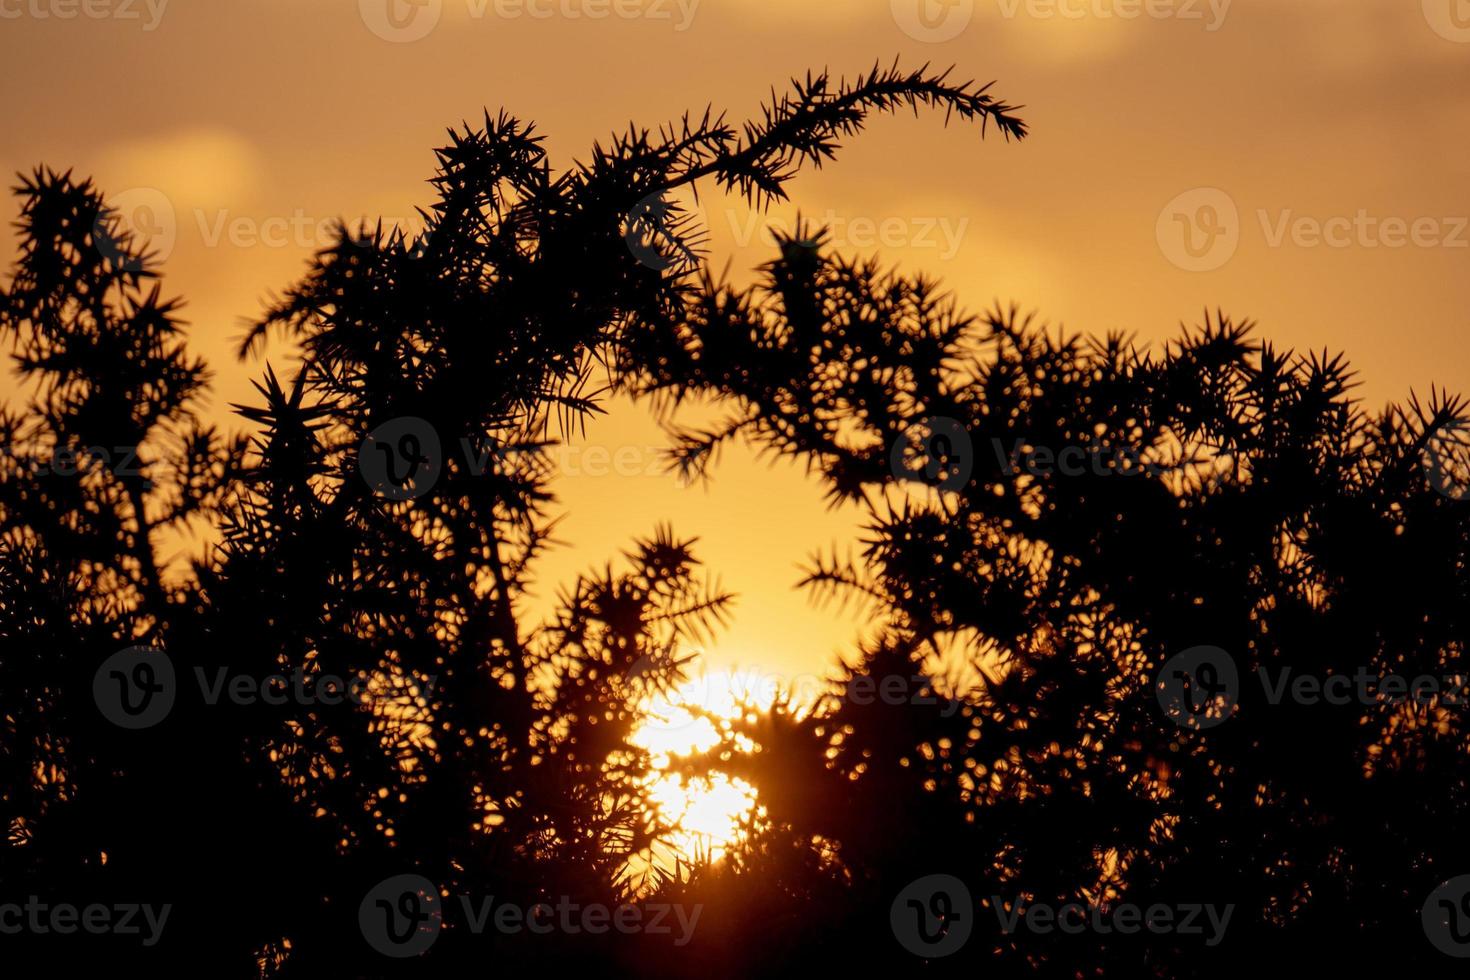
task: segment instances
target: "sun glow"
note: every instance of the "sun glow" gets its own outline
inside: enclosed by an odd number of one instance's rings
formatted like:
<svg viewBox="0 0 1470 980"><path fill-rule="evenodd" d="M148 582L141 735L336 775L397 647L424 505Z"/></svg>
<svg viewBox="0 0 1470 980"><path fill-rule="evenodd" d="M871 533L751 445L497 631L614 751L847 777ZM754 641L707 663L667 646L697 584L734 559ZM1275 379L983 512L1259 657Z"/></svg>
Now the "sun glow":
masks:
<svg viewBox="0 0 1470 980"><path fill-rule="evenodd" d="M713 748L721 742L721 727L745 714L768 709L776 698L776 685L768 675L742 671L706 673L682 683L668 695L652 699L646 707L646 719L632 737L634 744L651 752L654 773L648 784L649 794L667 823L678 829L664 839L668 853L653 854L652 863L669 870L676 862L698 857L717 861L744 835L749 824L761 816L755 788L743 780L716 772L706 776L678 772L678 759Z"/></svg>

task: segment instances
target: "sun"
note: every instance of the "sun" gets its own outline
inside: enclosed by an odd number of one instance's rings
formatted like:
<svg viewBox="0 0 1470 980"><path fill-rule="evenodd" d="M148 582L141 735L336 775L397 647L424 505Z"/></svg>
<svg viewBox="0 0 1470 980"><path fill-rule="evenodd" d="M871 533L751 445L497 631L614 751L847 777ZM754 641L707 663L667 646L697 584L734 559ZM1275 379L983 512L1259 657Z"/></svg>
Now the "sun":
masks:
<svg viewBox="0 0 1470 980"><path fill-rule="evenodd" d="M734 719L747 712L767 710L776 698L776 687L771 677L752 671L707 672L684 682L667 695L652 698L646 706L644 720L630 738L633 744L652 753L653 772L646 786L649 796L666 822L677 829L665 838L668 853L654 853L652 863L671 870L676 858L683 863L695 858L717 861L746 834L747 826L761 815L756 789L744 780L716 773L707 778L686 777L670 770L673 757L711 749L721 738L714 721L689 709L701 709L720 719Z"/></svg>

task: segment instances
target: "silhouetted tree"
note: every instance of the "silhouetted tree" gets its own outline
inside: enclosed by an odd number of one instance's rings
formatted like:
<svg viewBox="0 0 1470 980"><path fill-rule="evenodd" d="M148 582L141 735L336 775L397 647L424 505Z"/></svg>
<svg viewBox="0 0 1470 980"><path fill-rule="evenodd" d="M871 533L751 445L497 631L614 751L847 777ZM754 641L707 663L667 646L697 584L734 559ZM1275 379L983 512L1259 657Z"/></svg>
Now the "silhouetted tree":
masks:
<svg viewBox="0 0 1470 980"><path fill-rule="evenodd" d="M1216 316L1154 354L1117 335L1092 341L1047 330L1008 311L967 317L929 282L834 255L805 233L784 243L756 289L738 290L706 277L674 320L629 331L630 385L668 413L688 396L714 396L731 407L725 424L681 433L680 463L703 467L733 438L811 462L835 499L860 503L869 517L861 560L818 555L806 582L821 596L859 601L888 627L837 680L836 696L807 716L784 708L753 723L727 722L727 744L688 765L734 772L759 787L772 829L749 844L756 876L725 872L686 893L711 902L710 919L763 942L730 966L730 975L916 963L888 937L889 904L912 879L937 872L958 875L982 905L967 947L928 969L958 975L1237 976L1261 966L1448 969L1452 962L1426 942L1419 911L1434 886L1470 867L1457 827L1466 816L1466 722L1451 700L1342 706L1268 703L1256 670L1465 678L1468 511L1428 485L1422 460L1439 433L1464 430L1465 403L1443 396L1370 415L1355 404L1343 359L1293 354L1251 339L1250 327ZM1002 933L990 896L1053 904L1232 902L1237 910L1218 949L1181 937ZM1242 675L1234 716L1214 727L1179 726L1157 698L1160 667L1176 653L1207 643L1229 651ZM883 678L914 676L901 705L873 699ZM1076 446L1105 464L1061 469L1046 455ZM800 914L819 895L841 907ZM737 739L753 739L762 752L735 751Z"/></svg>
<svg viewBox="0 0 1470 980"><path fill-rule="evenodd" d="M106 656L134 644L171 649L191 635L200 598L197 580L161 559L193 520L218 521L236 482L238 445L196 418L207 371L184 350L175 301L163 298L150 262L89 182L42 170L21 182L20 258L0 306L0 333L10 340L19 377L31 395L27 409L0 413L0 693L0 794L10 835L0 865L7 900L38 895L56 902L167 901L197 892L200 853L216 853L214 867L227 866L240 840L235 808L250 799L244 775L207 731L192 738L141 732L128 737L103 717L93 699L93 676ZM105 945L82 933L60 944L48 936L38 944L50 959L105 957ZM24 939L6 936L20 963Z"/></svg>
<svg viewBox="0 0 1470 980"><path fill-rule="evenodd" d="M566 432L597 407L599 364L612 377L627 329L682 309L699 256L688 219L661 196L707 177L761 205L779 197L802 163L820 164L874 112L930 106L1022 136L1022 124L984 89L935 74L876 69L848 85L811 75L740 131L708 113L657 133L634 129L558 177L530 129L507 115L450 135L422 236L346 227L245 340L250 352L276 327L298 346L303 362L285 384L269 366L243 416L256 426L247 452L194 422L191 401L206 379L176 338L173 306L138 290L157 274L90 186L47 174L20 187L29 236L5 301L23 372L47 373L46 400L6 422L12 439L43 433L37 453L88 442L146 447L144 473L63 480L9 467L3 500L4 800L16 801L5 886L175 902L170 941L140 957L153 968L216 963L221 972L314 976L450 970L533 961L642 964L631 944L593 936L554 947L448 925L428 956L401 964L385 960L364 944L356 907L373 884L398 872L422 875L445 895L494 896L526 906L559 895L611 904L638 894L628 862L668 831L645 796L648 755L628 742L642 704L681 676L681 646L720 622L731 597L699 576L688 544L664 530L636 544L625 564L579 580L548 625L527 625L520 607L535 556L550 543L547 436L554 421ZM364 700L238 704L183 696L166 721L142 732L117 733L88 704L94 675L107 656L132 643L166 654L187 690L194 676L367 678ZM158 555L164 531L196 514L218 525L223 540L166 579ZM75 948L79 959L130 955L103 941ZM76 881L48 874L56 862L81 865Z"/></svg>
<svg viewBox="0 0 1470 980"><path fill-rule="evenodd" d="M450 134L421 233L346 225L244 339L243 355L281 334L301 357L285 381L268 364L247 406L248 445L198 421L206 370L183 349L175 303L161 298L153 265L87 183L43 170L21 182L21 254L0 312L30 404L0 417L0 795L10 836L0 866L3 895L175 903L166 942L141 951L104 937L19 942L26 955L264 976L448 975L539 966L673 976L783 976L859 968L969 976L1236 976L1262 966L1448 972L1420 925L1420 908L1437 883L1470 870L1457 830L1467 804L1463 691L1469 514L1423 461L1470 423L1463 401L1443 395L1367 413L1342 358L1281 351L1220 314L1155 352L1117 335L1090 340L1051 331L1007 309L970 317L932 282L829 251L821 234L801 229L748 289L714 279L702 268L702 230L667 195L711 182L761 207L779 199L802 164L822 165L875 112L929 106L1024 137L1012 107L941 74L876 69L847 84L809 75L740 130L708 112L657 132L632 129L555 175L533 130L505 114ZM736 438L811 465L833 496L867 513L861 552L816 555L805 582L816 598L855 602L881 627L835 675L830 697L712 721L725 740L675 764L688 777L719 770L756 786L763 810L724 861L642 871L673 830L647 796L653 761L632 737L650 697L678 684L689 651L726 619L733 598L699 570L690 542L663 527L562 592L549 622L531 623L524 604L537 556L552 544L552 438L575 431L611 388L644 397L676 430L671 465L715 479L718 450ZM439 892L519 904L671 899L705 906L693 944L671 948L664 936L477 934L454 916L423 957L386 959L364 942L358 906L380 881L409 873ZM1176 935L1003 931L994 902L1235 906L1222 944ZM136 732L112 726L92 702L99 666L130 645L161 650L180 677L178 702L164 722ZM968 942L950 957L921 959L897 942L889 913L909 883L932 873L961 877L975 898ZM1255 672L1450 677L1452 689L1425 702L1274 703ZM1167 711L1171 658L1205 644L1226 650L1241 677L1224 716ZM193 692L195 675L363 679L364 698L208 703ZM708 396L728 413L709 428L679 428L677 408ZM204 549L174 558L189 528L208 531Z"/></svg>

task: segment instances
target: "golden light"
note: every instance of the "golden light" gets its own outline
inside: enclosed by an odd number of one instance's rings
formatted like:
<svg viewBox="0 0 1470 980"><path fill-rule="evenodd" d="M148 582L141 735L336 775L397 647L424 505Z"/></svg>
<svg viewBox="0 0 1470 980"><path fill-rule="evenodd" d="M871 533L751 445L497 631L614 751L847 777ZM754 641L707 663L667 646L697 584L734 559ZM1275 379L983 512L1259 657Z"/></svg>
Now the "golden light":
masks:
<svg viewBox="0 0 1470 980"><path fill-rule="evenodd" d="M702 674L681 684L668 695L651 699L646 708L645 720L632 737L633 744L651 751L654 773L650 778L647 791L667 823L679 829L665 839L667 853L654 853L652 863L671 871L676 860L685 862L696 857L719 860L731 845L740 840L749 821L760 816L756 789L743 780L716 773L707 778L689 777L672 771L675 758L715 747L722 737L717 725L749 712L767 710L777 697L777 679L751 671L727 671Z"/></svg>

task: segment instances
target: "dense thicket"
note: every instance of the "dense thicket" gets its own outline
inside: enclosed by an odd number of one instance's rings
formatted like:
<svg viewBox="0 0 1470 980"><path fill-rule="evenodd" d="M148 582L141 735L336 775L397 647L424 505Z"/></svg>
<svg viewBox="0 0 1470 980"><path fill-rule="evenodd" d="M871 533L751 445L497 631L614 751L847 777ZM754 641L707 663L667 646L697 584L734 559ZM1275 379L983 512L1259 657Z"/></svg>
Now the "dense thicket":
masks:
<svg viewBox="0 0 1470 980"><path fill-rule="evenodd" d="M1464 709L1449 703L1274 704L1255 673L1456 675L1465 669L1468 507L1443 490L1457 472L1464 403L1446 396L1370 414L1355 402L1343 360L1281 351L1219 315L1154 353L1122 337L1070 338L1006 311L972 317L929 282L828 250L818 232L785 241L757 283L739 289L707 275L694 219L667 202L681 188L717 187L766 206L804 164L821 165L876 112L928 106L1024 137L1012 107L942 75L876 70L848 84L812 75L740 129L708 113L657 132L633 129L556 175L531 128L505 115L450 134L422 235L346 226L245 339L246 355L282 334L301 356L284 379L267 365L236 439L199 420L207 370L185 351L175 303L161 297L155 267L89 183L43 169L21 183L21 250L0 314L30 401L0 419L0 793L10 837L0 856L0 897L173 903L165 940L146 950L112 937L4 937L17 956L266 976L456 975L547 963L632 974L752 976L857 968L1010 976L1233 976L1267 962L1325 966L1439 963L1419 920L1429 890L1470 867L1458 827L1467 806ZM552 529L550 440L575 429L611 387L634 393L670 420L686 400L712 398L728 413L719 426L678 431L670 463L718 480L718 449L735 438L807 462L836 499L859 503L869 519L859 556L815 555L807 584L818 597L854 602L880 627L813 711L786 704L723 725L725 745L679 762L691 776L716 769L757 786L766 816L722 863L642 875L637 859L670 833L647 795L651 758L630 739L649 696L679 681L686 649L725 620L732 598L699 569L689 542L668 529L629 529L630 551L566 587L550 622L530 622L522 602ZM453 919L422 958L386 959L364 942L358 903L380 880L418 874L441 892L515 903L677 901L704 907L689 945L656 936L477 935ZM1003 933L991 896L1011 902L1215 903L1236 909L1219 947L1184 937ZM895 941L889 907L910 881L939 872L963 878L979 905L961 951L926 963ZM166 720L135 731L100 713L93 682L107 658L136 645L168 657L179 691ZM1228 721L1182 724L1160 705L1161 667L1202 644L1228 651L1241 677ZM364 699L208 704L195 679L226 675L364 678ZM209 543L186 562L173 558L188 527ZM903 699L858 697L902 676Z"/></svg>

